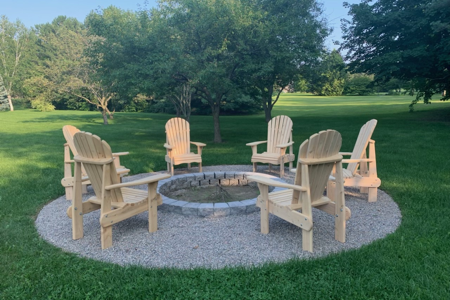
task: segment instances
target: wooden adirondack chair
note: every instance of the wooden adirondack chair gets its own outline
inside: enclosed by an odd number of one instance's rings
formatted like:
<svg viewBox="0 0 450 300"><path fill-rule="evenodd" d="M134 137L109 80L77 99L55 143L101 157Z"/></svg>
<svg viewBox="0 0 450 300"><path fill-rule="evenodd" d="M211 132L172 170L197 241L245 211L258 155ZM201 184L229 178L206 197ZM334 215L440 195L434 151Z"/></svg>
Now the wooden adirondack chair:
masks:
<svg viewBox="0 0 450 300"><path fill-rule="evenodd" d="M83 237L83 215L92 211L99 209L101 210L100 222L101 228L101 243L102 249L112 246L112 226L117 223L145 211L149 211L149 231L153 232L157 230L157 205L162 204L162 198L157 192L158 181L170 177L170 175L162 174L148 177L138 180L132 182L120 183L118 178L115 164L115 160L110 147L105 141L101 141L100 137L84 132L79 132L74 135L74 145L78 154L74 157L75 165L75 177L74 198L71 205L67 211L68 216L72 219L72 233L73 239L78 239ZM82 203L82 193L81 189L82 181L82 177L81 170L83 165L90 179L95 195ZM128 188L130 186L142 185L143 184L148 184L148 191Z"/></svg>
<svg viewBox="0 0 450 300"><path fill-rule="evenodd" d="M375 146L375 141L371 138L378 120L372 119L365 124L361 129L352 152L340 152L341 155L350 155L350 159L344 159L342 163L348 163L347 167L343 169L344 183L345 186L359 187L362 193L368 193L368 201L373 202L377 201L377 192L378 188L381 184L381 180L377 177ZM367 147L369 153L367 158Z"/></svg>
<svg viewBox="0 0 450 300"><path fill-rule="evenodd" d="M299 171L296 175L294 184L288 184L257 176L248 176L249 180L257 182L260 191L260 195L257 200L257 206L261 208L261 232L265 234L269 233L269 212L301 228L302 232L302 246L305 251L313 252L313 221L312 206L335 216L335 239L341 242L345 242L345 231L346 221L351 215L350 211L345 205L342 171L342 156L338 153L341 146L341 136L339 132L332 130L326 130L313 135L300 146L297 167ZM335 169L335 185L333 201L327 196L323 195L331 171ZM269 193L269 186L288 188L285 190Z"/></svg>
<svg viewBox="0 0 450 300"><path fill-rule="evenodd" d="M80 130L73 126L69 125L65 125L63 128L63 132L66 142L64 145L64 178L61 180L61 184L65 187L66 197L67 200L72 200L73 195L74 177L72 174L72 165L74 161L71 158L71 151L74 157L78 154L76 149L74 145L73 138L76 133L80 131ZM119 153L113 153L115 166L117 171L118 177L121 181L121 177L128 174L130 170L120 165L120 156L129 154L129 152L121 152ZM85 170L82 165L82 189L84 193L87 191L86 187L91 184Z"/></svg>
<svg viewBox="0 0 450 300"><path fill-rule="evenodd" d="M256 172L258 162L263 163L269 163L269 169L271 169L271 165L280 165L280 177L284 177L284 163L289 161L289 169L292 169L292 163L295 159L293 152L292 130L293 122L289 117L283 115L272 118L268 124L268 137L266 141L260 141L245 144L252 147L252 156L251 161L253 164L253 172ZM257 153L257 145L262 144L267 142L267 151L262 153ZM285 152L289 146L289 155Z"/></svg>
<svg viewBox="0 0 450 300"><path fill-rule="evenodd" d="M188 122L181 118L172 118L165 124L166 136L166 142L164 146L166 149L166 154L165 158L167 165L168 172L173 176L174 172L174 165L177 165L187 163L189 168L191 167L191 163L199 163L199 172L202 172L202 148L207 145L203 143L195 142L190 141L190 126ZM197 145L197 155L190 150L191 144Z"/></svg>

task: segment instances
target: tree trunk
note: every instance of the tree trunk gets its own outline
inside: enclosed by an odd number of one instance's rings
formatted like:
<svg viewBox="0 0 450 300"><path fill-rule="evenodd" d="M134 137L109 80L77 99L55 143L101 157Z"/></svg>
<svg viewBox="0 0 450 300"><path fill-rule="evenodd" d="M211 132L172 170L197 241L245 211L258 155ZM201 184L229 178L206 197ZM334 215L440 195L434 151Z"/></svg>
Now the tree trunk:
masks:
<svg viewBox="0 0 450 300"><path fill-rule="evenodd" d="M189 122L190 122L190 116L191 114L190 109L186 114L186 121Z"/></svg>
<svg viewBox="0 0 450 300"><path fill-rule="evenodd" d="M112 113L106 106L106 110L108 114L109 118L109 119L113 120L114 118L115 108Z"/></svg>
<svg viewBox="0 0 450 300"><path fill-rule="evenodd" d="M263 98L263 105L265 113L265 119L267 123L272 119L271 114L271 112L273 107L272 103L273 85L272 83L268 88L268 91L265 96L263 93L263 97L266 99Z"/></svg>
<svg viewBox="0 0 450 300"><path fill-rule="evenodd" d="M13 103L12 102L12 98L10 94L9 95L9 92L7 96L10 108L10 111L14 111Z"/></svg>
<svg viewBox="0 0 450 300"><path fill-rule="evenodd" d="M104 125L108 125L108 121L106 111L102 109L101 111L103 118L103 123Z"/></svg>
<svg viewBox="0 0 450 300"><path fill-rule="evenodd" d="M211 105L214 123L214 143L222 143L220 128L220 118L219 120L220 112L220 104L218 105Z"/></svg>
<svg viewBox="0 0 450 300"><path fill-rule="evenodd" d="M269 105L268 106L265 100L263 107L264 107L265 117L265 119L267 123L272 119L271 114L271 110L272 110Z"/></svg>

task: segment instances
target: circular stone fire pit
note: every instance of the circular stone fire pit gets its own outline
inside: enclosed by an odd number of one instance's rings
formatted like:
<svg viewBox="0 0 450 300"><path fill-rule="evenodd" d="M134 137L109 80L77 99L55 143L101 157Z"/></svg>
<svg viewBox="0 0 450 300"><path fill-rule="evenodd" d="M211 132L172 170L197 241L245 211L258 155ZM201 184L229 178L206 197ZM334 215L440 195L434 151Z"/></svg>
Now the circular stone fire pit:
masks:
<svg viewBox="0 0 450 300"><path fill-rule="evenodd" d="M165 180L160 181L158 185L158 191L161 195L163 199L163 208L168 209L169 211L185 215L206 217L211 216L221 217L222 216L251 213L260 210L255 206L257 197L236 201L205 203L181 200L173 199L168 196L182 190L195 189L201 194L202 188L209 187L216 187L217 193L223 192L223 195L218 195L218 199L229 199L227 189L231 187L252 185L256 187L256 183L248 182L247 176L252 175L257 175L283 182L285 181L277 177L261 173L247 172L205 172L203 173L197 173L177 175ZM269 187L269 191L275 191L282 190L285 188L279 188Z"/></svg>

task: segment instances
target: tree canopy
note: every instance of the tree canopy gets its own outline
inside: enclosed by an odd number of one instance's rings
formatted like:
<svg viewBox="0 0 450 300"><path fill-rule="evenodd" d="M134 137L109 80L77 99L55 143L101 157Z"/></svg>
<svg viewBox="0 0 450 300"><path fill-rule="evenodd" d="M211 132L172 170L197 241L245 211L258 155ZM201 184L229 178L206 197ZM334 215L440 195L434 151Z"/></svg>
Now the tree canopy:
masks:
<svg viewBox="0 0 450 300"><path fill-rule="evenodd" d="M358 4L345 4L352 19L343 21L342 27L344 41L340 48L348 51L346 57L349 62L350 70L374 74L377 81L386 81L393 77L403 80L411 80L414 88L418 91L412 105L422 97L427 104L434 93L450 89L450 0L365 0ZM448 92L443 99L450 99Z"/></svg>

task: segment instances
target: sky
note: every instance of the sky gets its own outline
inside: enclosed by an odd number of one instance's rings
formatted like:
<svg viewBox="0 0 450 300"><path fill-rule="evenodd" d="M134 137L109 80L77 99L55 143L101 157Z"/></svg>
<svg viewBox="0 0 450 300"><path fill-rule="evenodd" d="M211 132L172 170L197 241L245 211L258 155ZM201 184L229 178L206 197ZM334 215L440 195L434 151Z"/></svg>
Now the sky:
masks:
<svg viewBox="0 0 450 300"><path fill-rule="evenodd" d="M62 15L69 17L74 17L83 22L86 16L93 10L107 8L110 4L122 9L135 11L143 8L156 6L157 0L67 0L0 0L0 16L5 15L11 21L21 20L28 28L38 24L50 23L56 17ZM324 4L324 15L327 19L330 27L334 28L333 32L326 41L326 45L329 49L338 48L333 45L333 40L341 40L340 20L343 18L348 18L347 9L343 7L344 0L317 0ZM345 0L349 3L359 3L359 0Z"/></svg>

